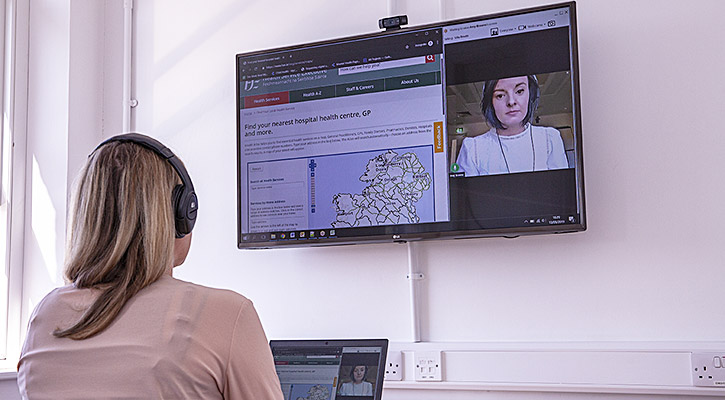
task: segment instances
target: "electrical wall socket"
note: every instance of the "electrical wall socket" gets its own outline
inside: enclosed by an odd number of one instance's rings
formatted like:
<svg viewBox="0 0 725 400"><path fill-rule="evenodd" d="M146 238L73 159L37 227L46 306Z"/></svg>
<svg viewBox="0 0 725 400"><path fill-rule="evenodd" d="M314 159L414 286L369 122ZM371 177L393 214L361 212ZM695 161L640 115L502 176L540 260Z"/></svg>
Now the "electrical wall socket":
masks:
<svg viewBox="0 0 725 400"><path fill-rule="evenodd" d="M419 352L415 352L414 356L415 360L415 381L442 381L442 368L441 351L421 351Z"/></svg>
<svg viewBox="0 0 725 400"><path fill-rule="evenodd" d="M691 367L693 383L694 386L719 387L725 387L725 351L718 353L709 352L705 353L691 353Z"/></svg>
<svg viewBox="0 0 725 400"><path fill-rule="evenodd" d="M384 378L386 380L398 381L402 380L403 362L403 353L400 351L392 351L387 353L387 359Z"/></svg>

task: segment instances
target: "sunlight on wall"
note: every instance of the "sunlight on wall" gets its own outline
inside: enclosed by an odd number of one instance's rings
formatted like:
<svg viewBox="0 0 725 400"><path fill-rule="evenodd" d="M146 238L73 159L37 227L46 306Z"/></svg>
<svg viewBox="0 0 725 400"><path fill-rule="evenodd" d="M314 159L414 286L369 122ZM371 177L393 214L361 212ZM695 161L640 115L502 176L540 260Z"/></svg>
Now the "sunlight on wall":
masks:
<svg viewBox="0 0 725 400"><path fill-rule="evenodd" d="M0 273L0 357L5 358L7 354L8 316L8 304L10 300L8 291L9 287L9 266L10 256L8 246L9 246L10 224L11 178L12 142L11 144L12 131L10 127L9 115L6 109L3 115L1 157L2 166L0 166L2 173L0 177L0 256L3 267Z"/></svg>
<svg viewBox="0 0 725 400"><path fill-rule="evenodd" d="M239 2L235 0L215 0L213 6L209 7L199 6L194 6L190 0L157 0L150 4L153 9L153 37L152 42L154 50L153 57L153 62L157 64L188 43L197 41L198 32L207 30L206 25L220 17L220 10L227 10L237 7L247 7L249 2ZM218 22L214 24L215 30L219 28Z"/></svg>
<svg viewBox="0 0 725 400"><path fill-rule="evenodd" d="M33 156L32 175L32 201L31 224L32 230L37 240L47 270L50 278L55 280L57 273L56 234L55 229L56 211L53 205L48 189L41 176L39 165L35 156Z"/></svg>
<svg viewBox="0 0 725 400"><path fill-rule="evenodd" d="M153 62L151 79L148 83L153 89L150 97L143 92L138 93L139 102L151 112L153 131L162 136L165 132L159 130L169 121L183 119L190 112L199 115L220 101L233 101L234 85L234 55L239 52L262 48L290 45L289 32L299 32L295 40L319 40L328 36L313 33L316 25L308 23L306 17L325 5L319 0L304 2L289 2L275 12L280 20L296 21L280 26L261 17L270 15L270 5L264 2L240 2L221 0L212 7L190 7L187 2L158 1L153 3L153 15L149 21L153 28L140 34L145 37L151 34L153 44L148 53ZM305 39L305 35L312 35Z"/></svg>
<svg viewBox="0 0 725 400"><path fill-rule="evenodd" d="M7 291L8 285L8 274L9 268L5 267L0 272L0 357L4 357L5 353L3 344L6 343L6 339L7 329L6 330L8 295ZM7 265L8 256L7 249L8 242L7 237L8 231L8 196L5 194L7 185L3 183L2 190L2 198L0 204L0 260L4 260L3 265Z"/></svg>
<svg viewBox="0 0 725 400"><path fill-rule="evenodd" d="M208 8L207 12L197 7L180 7L174 2L154 2L153 43L153 82L153 125L154 131L168 121L176 119L188 109L198 110L199 103L211 93L218 93L218 89L214 87L221 81L229 81L229 87L233 89L233 52L224 50L231 40L235 41L240 39L232 35L229 29L238 15L247 15L251 3L227 1ZM176 15L175 19L168 19L169 14ZM149 97L138 96L147 101Z"/></svg>

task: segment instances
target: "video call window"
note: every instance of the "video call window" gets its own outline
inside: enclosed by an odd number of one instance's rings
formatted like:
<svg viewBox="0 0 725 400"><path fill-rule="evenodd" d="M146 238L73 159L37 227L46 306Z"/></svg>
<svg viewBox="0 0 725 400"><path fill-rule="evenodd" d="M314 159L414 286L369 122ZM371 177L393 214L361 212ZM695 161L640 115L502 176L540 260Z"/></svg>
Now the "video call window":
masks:
<svg viewBox="0 0 725 400"><path fill-rule="evenodd" d="M376 381L378 374L380 358L380 353L366 349L359 352L344 352L341 362L339 378L339 382L337 390L337 396L349 400L371 400L375 394Z"/></svg>
<svg viewBox="0 0 725 400"><path fill-rule="evenodd" d="M573 223L578 219L578 191L576 173L576 129L570 34L569 27L550 23L551 28L505 35L496 27L479 30L481 38L453 40L444 46L445 64L447 142L449 159L451 226L458 230L496 229L512 226L531 226L548 219L551 213L562 219L550 222ZM448 37L457 38L456 29L452 27ZM511 29L520 29L514 24Z"/></svg>

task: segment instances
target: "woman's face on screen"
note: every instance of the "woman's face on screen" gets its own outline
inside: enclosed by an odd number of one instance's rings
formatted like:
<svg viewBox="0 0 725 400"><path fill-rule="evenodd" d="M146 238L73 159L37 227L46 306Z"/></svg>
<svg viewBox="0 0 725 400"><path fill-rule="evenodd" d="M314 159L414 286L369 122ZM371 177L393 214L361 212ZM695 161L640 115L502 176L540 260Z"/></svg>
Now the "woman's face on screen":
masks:
<svg viewBox="0 0 725 400"><path fill-rule="evenodd" d="M522 122L528 111L529 93L528 76L517 77L502 79L498 81L494 89L492 102L496 116L506 129L521 125Z"/></svg>
<svg viewBox="0 0 725 400"><path fill-rule="evenodd" d="M366 367L361 365L362 366L356 366L353 371L353 375L355 382L362 382L363 379L365 375L365 371Z"/></svg>

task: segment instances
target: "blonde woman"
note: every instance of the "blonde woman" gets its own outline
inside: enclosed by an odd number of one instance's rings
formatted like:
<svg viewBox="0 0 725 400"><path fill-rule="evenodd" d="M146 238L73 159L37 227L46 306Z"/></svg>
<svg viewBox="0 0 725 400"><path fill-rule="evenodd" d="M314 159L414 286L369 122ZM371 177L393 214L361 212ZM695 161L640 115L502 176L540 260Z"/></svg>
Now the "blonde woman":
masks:
<svg viewBox="0 0 725 400"><path fill-rule="evenodd" d="M182 399L282 399L282 393L265 334L251 301L234 292L208 288L172 278L173 267L183 263L189 250L197 207L193 185L181 162L158 141L139 134L128 134L112 138L100 145L89 157L77 180L70 209L65 274L68 285L54 290L39 303L32 314L18 367L18 384L23 398L86 399L116 398L137 399L167 398Z"/></svg>

